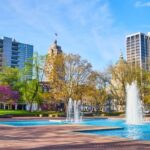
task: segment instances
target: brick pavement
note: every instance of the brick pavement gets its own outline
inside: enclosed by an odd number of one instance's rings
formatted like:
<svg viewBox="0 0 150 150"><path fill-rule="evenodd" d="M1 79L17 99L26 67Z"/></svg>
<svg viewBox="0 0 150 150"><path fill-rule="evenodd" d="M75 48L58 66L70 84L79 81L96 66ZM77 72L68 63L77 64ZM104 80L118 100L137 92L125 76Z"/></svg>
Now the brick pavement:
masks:
<svg viewBox="0 0 150 150"><path fill-rule="evenodd" d="M61 126L29 127L16 127L4 126L0 126L0 150L150 150L150 142L138 141L133 141L126 139L114 137L103 136L89 135L81 133L71 132L74 130L94 128L94 127L85 126L73 125L59 125Z"/></svg>

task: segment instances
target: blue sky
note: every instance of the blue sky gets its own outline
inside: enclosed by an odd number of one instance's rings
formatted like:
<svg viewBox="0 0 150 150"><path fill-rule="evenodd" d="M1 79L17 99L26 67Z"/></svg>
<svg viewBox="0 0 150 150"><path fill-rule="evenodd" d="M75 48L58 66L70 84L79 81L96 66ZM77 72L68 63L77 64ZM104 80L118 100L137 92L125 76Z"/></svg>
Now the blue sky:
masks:
<svg viewBox="0 0 150 150"><path fill-rule="evenodd" d="M62 48L64 52L69 53L73 53L81 55L85 59L92 63L94 69L100 70L106 68L110 64L116 62L120 54L120 50L121 48L125 57L125 35L135 32L142 32L147 33L150 29L150 0L0 0L0 36L5 36L12 37L21 42L29 43L34 45L34 49L41 54L46 54L50 45L55 39L54 33L58 33L58 43Z"/></svg>

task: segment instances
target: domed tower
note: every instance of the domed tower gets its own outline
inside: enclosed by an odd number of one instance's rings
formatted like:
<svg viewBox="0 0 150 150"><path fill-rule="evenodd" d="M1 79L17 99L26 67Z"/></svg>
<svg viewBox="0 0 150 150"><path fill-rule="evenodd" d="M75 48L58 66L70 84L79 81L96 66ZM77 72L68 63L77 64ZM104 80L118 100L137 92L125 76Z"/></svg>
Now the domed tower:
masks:
<svg viewBox="0 0 150 150"><path fill-rule="evenodd" d="M125 99L125 90L124 83L123 79L124 80L126 76L127 71L128 73L128 68L127 64L128 65L125 59L124 58L122 53L121 52L119 59L112 70L111 69L112 77L111 83L113 86L113 90L114 90L116 94L114 94L118 97L118 101L117 99L112 100L112 103L115 104L114 107L117 111L121 111L121 112L125 110L125 103L124 105Z"/></svg>
<svg viewBox="0 0 150 150"><path fill-rule="evenodd" d="M58 45L57 44L57 40L54 41L54 42L50 47L48 51L48 55L54 55L55 56L59 54L62 54L62 50L60 46Z"/></svg>
<svg viewBox="0 0 150 150"><path fill-rule="evenodd" d="M62 52L61 46L57 45L57 40L55 40L53 44L52 44L48 50L48 53L46 57L45 68L45 81L50 82L48 81L53 80L54 77L53 76L52 70L54 69L54 65L57 64L54 62L59 61L57 60L61 58L59 57L63 55L63 50ZM60 66L62 65L58 66L58 67L62 67Z"/></svg>
<svg viewBox="0 0 150 150"><path fill-rule="evenodd" d="M118 67L122 65L127 65L127 63L123 56L122 51L119 58L119 59L116 64L116 67Z"/></svg>
<svg viewBox="0 0 150 150"><path fill-rule="evenodd" d="M116 76L118 78L120 76L120 78L123 78L121 76L123 76L123 74L127 71L125 71L127 68L127 63L123 56L122 52L121 51L120 56L118 60L114 66L112 70L112 80L115 80ZM117 82L119 82L118 80Z"/></svg>

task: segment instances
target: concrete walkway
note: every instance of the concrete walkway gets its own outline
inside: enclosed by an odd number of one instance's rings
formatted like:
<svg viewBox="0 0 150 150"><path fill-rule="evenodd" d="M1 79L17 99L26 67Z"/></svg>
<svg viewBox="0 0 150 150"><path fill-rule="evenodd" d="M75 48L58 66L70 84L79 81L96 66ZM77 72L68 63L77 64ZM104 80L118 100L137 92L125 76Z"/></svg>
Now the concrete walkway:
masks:
<svg viewBox="0 0 150 150"><path fill-rule="evenodd" d="M60 126L56 126L34 127L16 127L4 126L0 126L0 150L150 150L150 142L136 141L131 141L126 139L113 137L104 136L88 135L82 134L84 133L72 132L75 130L90 129L94 129L95 127L84 126L74 125L58 125ZM103 129L103 127L100 128Z"/></svg>
<svg viewBox="0 0 150 150"><path fill-rule="evenodd" d="M150 150L150 142L142 141L134 141L132 140L115 137L101 136L85 134L80 132L75 132L73 131L81 130L102 129L107 128L109 127L96 127L92 126L72 125L64 125L52 126L30 127L14 127L10 126L0 125L0 150L30 150L28 149L37 150ZM11 119L4 119L5 120L15 120L15 118ZM4 120L0 119L1 121ZM23 120L25 119L24 117Z"/></svg>

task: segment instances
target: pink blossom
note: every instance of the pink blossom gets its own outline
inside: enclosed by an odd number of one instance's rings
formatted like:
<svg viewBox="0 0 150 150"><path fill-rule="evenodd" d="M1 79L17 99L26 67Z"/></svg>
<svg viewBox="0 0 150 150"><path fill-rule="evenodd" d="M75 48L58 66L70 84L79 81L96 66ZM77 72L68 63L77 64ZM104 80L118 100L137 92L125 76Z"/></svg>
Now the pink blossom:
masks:
<svg viewBox="0 0 150 150"><path fill-rule="evenodd" d="M18 91L13 91L10 86L4 85L0 85L0 100L1 102L5 102L12 101L14 103L16 103L20 96L19 95Z"/></svg>

